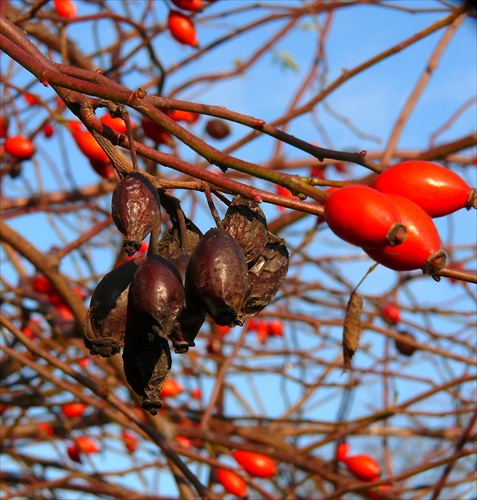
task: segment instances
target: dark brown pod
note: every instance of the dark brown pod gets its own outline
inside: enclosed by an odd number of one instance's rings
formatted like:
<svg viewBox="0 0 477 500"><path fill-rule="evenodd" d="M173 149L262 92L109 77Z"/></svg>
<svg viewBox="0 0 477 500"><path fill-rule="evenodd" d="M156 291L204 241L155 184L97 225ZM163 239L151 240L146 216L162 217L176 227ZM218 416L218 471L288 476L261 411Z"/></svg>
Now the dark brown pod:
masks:
<svg viewBox="0 0 477 500"><path fill-rule="evenodd" d="M157 414L158 409L162 407L162 402L160 398L160 392L169 374L172 362L168 342L166 339L159 337L153 332L148 333L147 330L138 330L135 325L134 318L129 322L126 334L123 355L124 369L127 381L132 388L142 399L142 407L153 415Z"/></svg>
<svg viewBox="0 0 477 500"><path fill-rule="evenodd" d="M412 356L418 348L415 344L415 337L410 333L404 330L398 332L400 335L401 339L395 339L395 346L397 351L401 354L408 357ZM407 343L405 340L409 341L411 343Z"/></svg>
<svg viewBox="0 0 477 500"><path fill-rule="evenodd" d="M249 268L261 254L268 240L268 232L266 218L258 203L240 195L236 195L228 208L222 223L224 230L228 232L235 239L242 249Z"/></svg>
<svg viewBox="0 0 477 500"><path fill-rule="evenodd" d="M145 176L138 172L133 172L122 179L113 192L112 197L112 217L118 229L125 237L123 245L125 252L130 256L139 250L141 243L147 235L151 232L153 228L158 226L161 222L159 197L155 187Z"/></svg>
<svg viewBox="0 0 477 500"><path fill-rule="evenodd" d="M219 140L223 139L229 135L231 131L230 125L223 120L215 118L209 120L206 124L206 132L213 138Z"/></svg>
<svg viewBox="0 0 477 500"><path fill-rule="evenodd" d="M248 273L249 283L243 307L238 319L243 322L246 319L254 316L268 305L280 288L286 277L289 265L289 254L284 240L277 237L268 232L268 241L261 254Z"/></svg>
<svg viewBox="0 0 477 500"><path fill-rule="evenodd" d="M136 329L152 331L158 336L166 338L168 337L185 306L185 293L181 278L177 270L171 262L158 255L149 255L139 267L136 272L130 286L129 299L129 314L134 318Z"/></svg>
<svg viewBox="0 0 477 500"><path fill-rule="evenodd" d="M139 264L145 258L138 258L127 262L111 271L103 277L96 287L92 295L87 317L83 336L85 345L92 355L99 354L104 357L112 356L120 351L124 344L124 338L126 326L128 295L129 287Z"/></svg>
<svg viewBox="0 0 477 500"><path fill-rule="evenodd" d="M238 315L242 307L248 285L247 264L242 250L234 238L221 228L211 228L203 237L197 246L189 262L186 274L186 289L188 294L196 300L201 301L205 309L218 325L226 326L243 325Z"/></svg>

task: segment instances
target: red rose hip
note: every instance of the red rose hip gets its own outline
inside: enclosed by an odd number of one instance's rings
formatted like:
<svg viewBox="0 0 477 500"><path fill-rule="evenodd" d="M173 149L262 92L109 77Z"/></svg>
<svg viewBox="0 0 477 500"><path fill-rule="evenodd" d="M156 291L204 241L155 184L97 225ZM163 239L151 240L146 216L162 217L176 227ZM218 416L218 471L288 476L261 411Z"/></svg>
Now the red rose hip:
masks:
<svg viewBox="0 0 477 500"><path fill-rule="evenodd" d="M426 161L414 160L400 163L393 166L384 171L375 179L373 187L383 193L394 194L407 197L419 206L432 217L439 217L447 215L463 208L477 208L477 196L475 191L456 173L440 165Z"/></svg>
<svg viewBox="0 0 477 500"><path fill-rule="evenodd" d="M30 159L34 154L36 149L31 140L26 137L20 136L11 136L6 139L4 146L5 151L13 157L19 160L23 160Z"/></svg>
<svg viewBox="0 0 477 500"><path fill-rule="evenodd" d="M324 217L330 228L335 234L345 241L354 245L373 248L388 245L396 245L405 240L405 228L401 223L401 217L398 209L393 201L387 196L368 186L360 185L350 185L333 191L326 199L324 205Z"/></svg>
<svg viewBox="0 0 477 500"><path fill-rule="evenodd" d="M381 471L379 463L375 459L368 455L364 454L349 456L344 458L343 462L347 468L355 477L368 481L376 480L381 475Z"/></svg>
<svg viewBox="0 0 477 500"><path fill-rule="evenodd" d="M244 468L246 472L252 476L264 478L271 478L276 474L277 468L274 460L268 456L258 453L242 450L237 450L232 453L232 455L237 462Z"/></svg>
<svg viewBox="0 0 477 500"><path fill-rule="evenodd" d="M439 235L437 229L429 215L411 200L397 195L388 195L399 209L402 220L407 229L407 236L405 241L399 245L394 247L389 245L381 248L364 248L367 254L377 262L391 269L399 271L407 271L421 269L426 273L432 274L444 267L446 258L441 248Z"/></svg>

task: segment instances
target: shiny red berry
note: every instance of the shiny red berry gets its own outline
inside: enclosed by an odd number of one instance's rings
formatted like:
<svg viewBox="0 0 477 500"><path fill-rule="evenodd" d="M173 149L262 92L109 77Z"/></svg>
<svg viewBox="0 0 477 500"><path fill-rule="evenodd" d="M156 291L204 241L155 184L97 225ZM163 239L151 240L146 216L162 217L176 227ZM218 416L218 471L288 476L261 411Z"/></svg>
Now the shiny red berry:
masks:
<svg viewBox="0 0 477 500"><path fill-rule="evenodd" d="M335 234L345 241L358 246L369 247L381 247L387 245L397 245L405 239L405 229L401 223L401 218L398 208L391 198L368 186L360 185L349 185L331 192L324 203L324 217L330 228Z"/></svg>
<svg viewBox="0 0 477 500"><path fill-rule="evenodd" d="M389 245L379 248L364 248L368 255L377 262L393 270L402 271L421 269L427 273L432 274L445 266L445 255L441 248L439 235L436 227L428 214L411 200L397 195L388 195L398 208L401 215L401 219L407 230L406 241L394 247Z"/></svg>
<svg viewBox="0 0 477 500"><path fill-rule="evenodd" d="M277 467L275 462L271 457L258 453L242 450L237 450L232 453L232 455L237 462L243 467L246 472L252 476L264 478L271 478L277 473Z"/></svg>
<svg viewBox="0 0 477 500"><path fill-rule="evenodd" d="M377 479L381 474L381 469L379 463L372 457L368 455L364 454L349 456L344 458L343 462L349 471L356 477L367 481L371 481Z"/></svg>
<svg viewBox="0 0 477 500"><path fill-rule="evenodd" d="M439 217L447 215L463 208L477 208L477 199L476 192L457 174L449 169L437 164L426 161L414 160L400 163L393 166L384 171L375 179L373 187L384 193L401 195L408 198L418 205L432 217Z"/></svg>
<svg viewBox="0 0 477 500"><path fill-rule="evenodd" d="M192 46L193 47L197 47L198 43L195 26L192 20L187 16L175 10L170 10L168 18L168 27L171 34L176 40L183 44Z"/></svg>
<svg viewBox="0 0 477 500"><path fill-rule="evenodd" d="M19 160L23 160L30 159L34 154L36 149L31 140L26 137L22 136L10 136L5 140L4 147L5 151L13 157Z"/></svg>

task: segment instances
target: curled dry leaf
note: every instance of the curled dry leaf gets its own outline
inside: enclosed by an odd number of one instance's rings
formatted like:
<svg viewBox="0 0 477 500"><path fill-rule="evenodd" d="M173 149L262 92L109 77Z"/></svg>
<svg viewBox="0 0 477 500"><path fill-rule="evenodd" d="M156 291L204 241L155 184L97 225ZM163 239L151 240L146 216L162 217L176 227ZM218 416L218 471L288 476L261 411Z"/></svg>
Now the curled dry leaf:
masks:
<svg viewBox="0 0 477 500"><path fill-rule="evenodd" d="M348 302L343 330L343 338L342 342L343 348L343 363L345 372L349 367L350 369L352 359L358 347L361 333L361 315L363 304L363 298L355 291L353 291Z"/></svg>

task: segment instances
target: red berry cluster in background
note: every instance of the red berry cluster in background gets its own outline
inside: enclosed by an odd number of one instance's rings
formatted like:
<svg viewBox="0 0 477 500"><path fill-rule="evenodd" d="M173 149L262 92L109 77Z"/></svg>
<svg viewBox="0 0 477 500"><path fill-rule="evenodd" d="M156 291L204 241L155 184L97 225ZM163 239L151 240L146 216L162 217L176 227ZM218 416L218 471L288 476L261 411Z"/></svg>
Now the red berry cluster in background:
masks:
<svg viewBox="0 0 477 500"><path fill-rule="evenodd" d="M257 338L261 344L265 344L270 337L282 337L284 332L283 322L278 319L267 320L263 318L251 318L246 325L246 332L256 332ZM217 325L216 328L217 332L223 337L230 332L231 328L227 326L221 326Z"/></svg>
<svg viewBox="0 0 477 500"><path fill-rule="evenodd" d="M365 454L349 455L350 447L345 441L342 441L337 444L335 457L338 462L342 462L351 475L358 479L369 482L374 482L379 480L382 474L380 464L372 456ZM378 499L383 497L377 492L372 492L366 492L366 498ZM388 485L380 485L377 489L380 491L384 492L388 489Z"/></svg>
<svg viewBox="0 0 477 500"><path fill-rule="evenodd" d="M369 256L377 262L393 270L406 271L421 269L428 274L434 275L445 266L446 256L441 247L439 234L432 218L443 217L463 208L477 208L477 193L460 176L448 169L432 162L415 160L402 162L389 168L378 175L372 186L358 185L350 185L331 191L324 204L324 217L331 230L342 239L352 244L362 247Z"/></svg>
<svg viewBox="0 0 477 500"><path fill-rule="evenodd" d="M277 467L275 461L267 455L243 450L237 450L232 452L232 456L249 476L265 479L270 479L274 477L277 472ZM223 468L218 468L216 472L217 480L224 488L227 492L242 498L247 495L247 486L245 481L237 474L230 470Z"/></svg>
<svg viewBox="0 0 477 500"><path fill-rule="evenodd" d="M74 319L74 315L48 279L43 274L35 274L29 281L34 292L43 296L46 300L65 321L71 321ZM76 286L72 289L81 299L85 299L86 295L80 287Z"/></svg>

